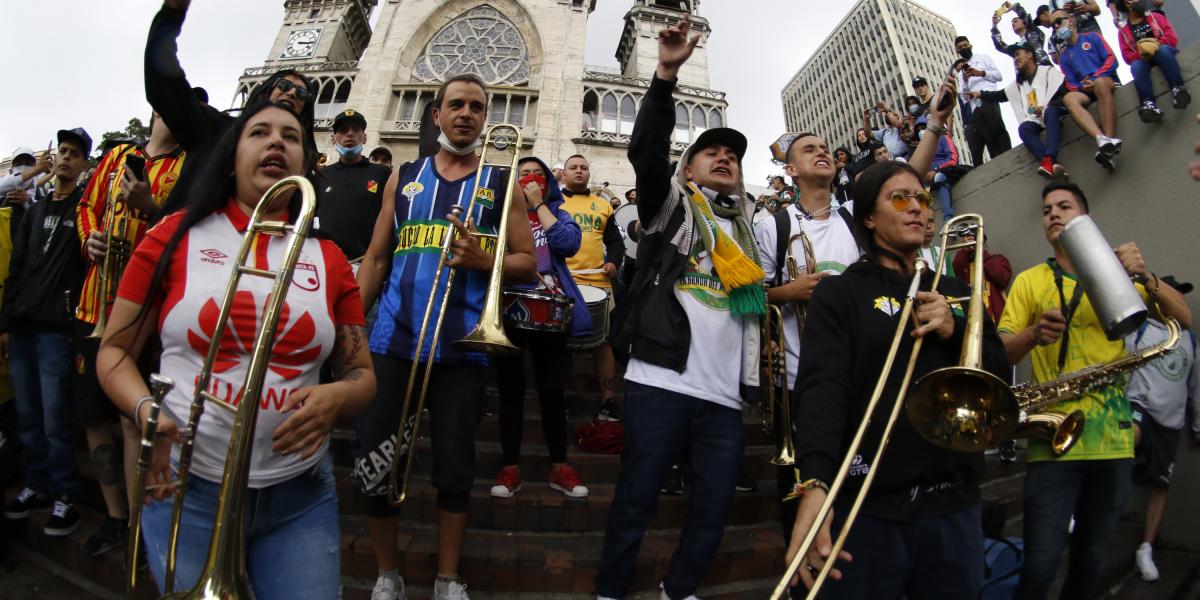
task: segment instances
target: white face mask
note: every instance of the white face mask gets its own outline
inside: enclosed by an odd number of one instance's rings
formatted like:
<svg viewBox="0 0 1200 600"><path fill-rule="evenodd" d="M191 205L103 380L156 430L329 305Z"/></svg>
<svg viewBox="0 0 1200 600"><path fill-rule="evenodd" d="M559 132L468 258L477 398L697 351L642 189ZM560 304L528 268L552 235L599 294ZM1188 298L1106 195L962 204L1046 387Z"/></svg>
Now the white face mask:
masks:
<svg viewBox="0 0 1200 600"><path fill-rule="evenodd" d="M449 139L444 132L440 132L438 140L439 144L447 151L458 156L465 156L471 154L483 144L482 140L478 139L474 140L470 145L462 148L455 146Z"/></svg>

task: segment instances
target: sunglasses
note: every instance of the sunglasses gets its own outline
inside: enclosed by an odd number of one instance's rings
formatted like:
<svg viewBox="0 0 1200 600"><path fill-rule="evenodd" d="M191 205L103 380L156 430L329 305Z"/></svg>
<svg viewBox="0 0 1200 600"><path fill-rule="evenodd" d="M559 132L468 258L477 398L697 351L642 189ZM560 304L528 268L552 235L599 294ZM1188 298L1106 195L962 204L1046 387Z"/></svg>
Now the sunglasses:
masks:
<svg viewBox="0 0 1200 600"><path fill-rule="evenodd" d="M932 207L933 200L929 192L922 190L910 193L899 190L896 190L891 193L890 199L893 207L898 211L906 210L910 205L910 201L915 199L921 208L927 209Z"/></svg>
<svg viewBox="0 0 1200 600"><path fill-rule="evenodd" d="M274 88L286 93L293 90L297 98L301 100L306 101L310 99L312 94L307 88L298 85L286 79L279 79L274 83Z"/></svg>

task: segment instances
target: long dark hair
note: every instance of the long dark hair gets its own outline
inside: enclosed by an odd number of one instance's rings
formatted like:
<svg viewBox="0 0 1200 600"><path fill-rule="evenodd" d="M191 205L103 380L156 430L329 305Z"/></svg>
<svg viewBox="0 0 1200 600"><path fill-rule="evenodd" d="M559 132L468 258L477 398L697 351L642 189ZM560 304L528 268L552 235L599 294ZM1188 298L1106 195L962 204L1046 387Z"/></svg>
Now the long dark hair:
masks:
<svg viewBox="0 0 1200 600"><path fill-rule="evenodd" d="M913 175L918 181L922 181L920 174L909 164L899 161L887 161L872 165L859 175L854 185L853 196L855 200L854 213L854 236L863 253L862 258L877 263L881 248L875 240L874 232L866 226L867 219L873 214L877 207L878 196L886 183L895 176L905 173Z"/></svg>
<svg viewBox="0 0 1200 600"><path fill-rule="evenodd" d="M247 99L246 105L241 114L245 114L252 106L270 102L271 92L278 81L290 76L300 79L311 96L304 102L304 106L297 116L301 122L305 137L305 145L316 148L314 129L315 117L315 105L318 100L318 89L313 80L293 69L281 69L273 74L252 90ZM310 175L309 170L316 171L317 154L315 152L311 160L306 160L306 175Z"/></svg>
<svg viewBox="0 0 1200 600"><path fill-rule="evenodd" d="M216 143L195 185L186 191L186 203L179 226L166 243L157 263L139 319L144 315L147 307L161 299L162 283L174 253L190 228L225 206L236 194L236 179L235 170L237 150L240 137L248 121L258 113L268 108L279 108L291 115L296 116L286 105L261 101L247 106ZM311 133L311 121L306 122L300 117L296 117L302 131L308 134L302 137L304 149L304 165L310 164L316 157L316 148L308 143ZM294 219L299 210L299 197L297 193L289 202L289 216Z"/></svg>

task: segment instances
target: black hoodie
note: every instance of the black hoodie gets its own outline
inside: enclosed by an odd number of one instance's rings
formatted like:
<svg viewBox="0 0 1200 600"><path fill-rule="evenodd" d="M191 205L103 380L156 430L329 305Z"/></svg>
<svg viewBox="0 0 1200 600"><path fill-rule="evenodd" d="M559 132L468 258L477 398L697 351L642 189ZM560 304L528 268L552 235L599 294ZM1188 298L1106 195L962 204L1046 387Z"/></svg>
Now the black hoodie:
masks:
<svg viewBox="0 0 1200 600"><path fill-rule="evenodd" d="M64 200L54 200L49 195L33 204L26 210L13 242L9 276L4 288L3 308L0 312L0 332L16 331L33 332L68 332L74 320L73 315L84 274L84 262L75 223L76 207L85 189L81 184Z"/></svg>
<svg viewBox="0 0 1200 600"><path fill-rule="evenodd" d="M831 483L860 422L883 365L911 278L865 259L851 266L839 277L830 278L816 288L808 309L796 384L799 406L795 412L797 464L802 478ZM882 459L882 466L863 505L863 512L882 518L904 520L948 514L980 501L979 485L983 472L983 453L960 453L940 448L926 441L912 426L903 410ZM905 335L875 414L838 501L838 506L850 504L869 468L896 395L915 338ZM917 360L912 381L933 370L958 364L966 320L955 310L955 334L945 341L929 335ZM985 319L982 366L1007 382L1010 372L1002 344L989 317ZM938 292L950 297L968 295L968 287L957 279L941 279ZM928 290L933 275L927 272L921 289Z"/></svg>

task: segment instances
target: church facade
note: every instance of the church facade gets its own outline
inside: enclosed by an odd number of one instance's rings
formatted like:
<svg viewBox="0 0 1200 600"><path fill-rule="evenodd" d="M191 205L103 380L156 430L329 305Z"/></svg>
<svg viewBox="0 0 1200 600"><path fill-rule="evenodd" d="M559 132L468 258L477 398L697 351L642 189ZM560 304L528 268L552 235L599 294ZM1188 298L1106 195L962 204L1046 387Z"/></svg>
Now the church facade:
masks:
<svg viewBox="0 0 1200 600"><path fill-rule="evenodd" d="M694 55L681 73L676 95L676 124L672 154L678 156L701 131L727 123L725 93L710 89L706 52L709 23L697 13L698 0L633 0L619 40L615 40L619 69L595 68L585 65L586 25L597 0L286 0L284 21L264 65L245 70L233 103L240 107L252 88L278 69L292 68L314 79L319 87L316 100L317 142L331 156L330 124L334 115L347 107L360 111L368 121L368 149L381 144L392 151L396 165L417 158L421 114L444 79L462 73L474 73L488 83L491 94L488 124L510 123L523 129L525 152L553 164L580 153L592 162L593 185L605 183L618 195L635 185L626 154L635 115L657 64L657 32L690 13L693 29L703 36ZM380 11L374 29L369 25L374 10Z"/></svg>

